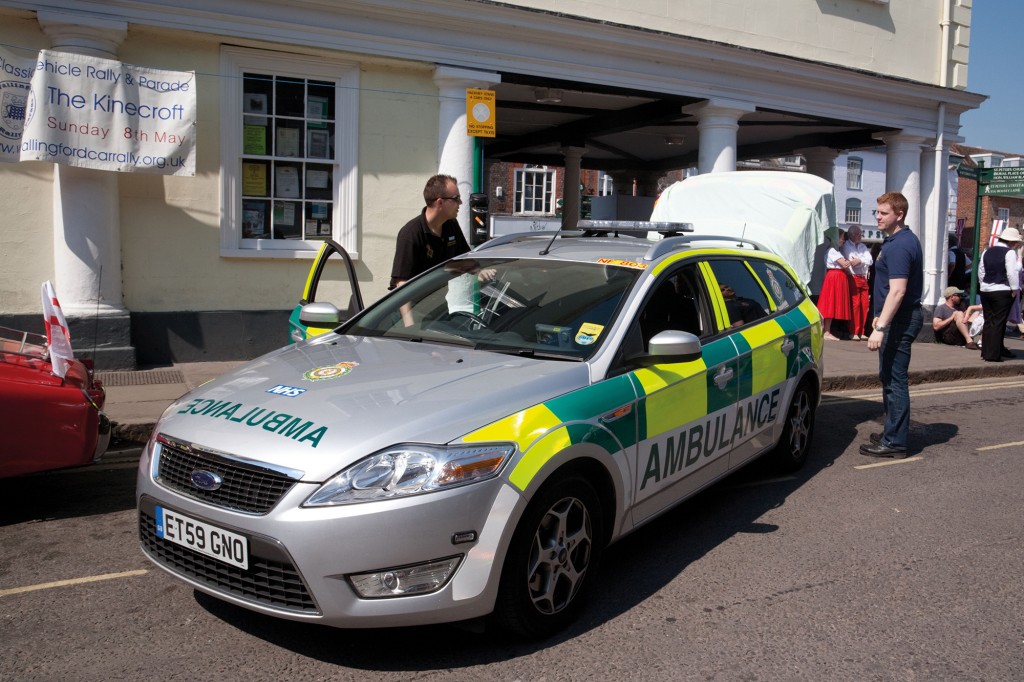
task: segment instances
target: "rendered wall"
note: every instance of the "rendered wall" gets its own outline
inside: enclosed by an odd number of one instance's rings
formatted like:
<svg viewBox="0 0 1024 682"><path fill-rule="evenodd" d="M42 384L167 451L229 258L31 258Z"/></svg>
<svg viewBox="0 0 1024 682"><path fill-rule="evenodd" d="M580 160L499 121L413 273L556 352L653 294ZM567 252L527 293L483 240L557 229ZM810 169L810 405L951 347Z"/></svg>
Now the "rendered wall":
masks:
<svg viewBox="0 0 1024 682"><path fill-rule="evenodd" d="M197 75L197 166L194 178L118 173L124 304L133 314L193 311L289 311L298 300L313 256L294 259L228 258L220 257L220 44L212 37L178 31L172 32L131 26L117 56L122 62L171 70L194 70ZM387 291L397 230L423 207L422 184L437 168L438 99L430 65L363 61L360 72L358 251L361 257L357 264L365 301L371 302ZM0 213L6 217L0 252L0 315L39 315L39 283L53 277L52 164L34 163L0 164ZM49 40L40 31L32 13L6 13L0 23L0 42L37 49L49 47ZM359 56L319 51L322 55L356 62ZM280 50L280 46L252 46Z"/></svg>
<svg viewBox="0 0 1024 682"><path fill-rule="evenodd" d="M950 0L893 0L889 3L870 0L663 0L561 0L507 0L508 4L542 10L555 10L559 13L682 35L925 82L938 84L940 69L942 3ZM949 85L965 88L969 17L972 0L954 0L953 22L963 22L953 27L954 59L949 66L954 80Z"/></svg>

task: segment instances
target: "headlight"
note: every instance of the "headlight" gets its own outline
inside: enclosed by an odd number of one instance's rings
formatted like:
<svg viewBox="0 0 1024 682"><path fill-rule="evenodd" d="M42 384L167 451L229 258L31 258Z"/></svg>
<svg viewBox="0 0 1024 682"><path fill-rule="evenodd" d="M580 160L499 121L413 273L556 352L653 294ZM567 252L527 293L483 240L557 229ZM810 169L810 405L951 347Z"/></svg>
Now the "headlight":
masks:
<svg viewBox="0 0 1024 682"><path fill-rule="evenodd" d="M440 446L405 444L393 447L364 459L341 472L325 483L305 501L304 506L331 506L376 501L443 490L489 479L497 475L515 451L515 445L506 443Z"/></svg>

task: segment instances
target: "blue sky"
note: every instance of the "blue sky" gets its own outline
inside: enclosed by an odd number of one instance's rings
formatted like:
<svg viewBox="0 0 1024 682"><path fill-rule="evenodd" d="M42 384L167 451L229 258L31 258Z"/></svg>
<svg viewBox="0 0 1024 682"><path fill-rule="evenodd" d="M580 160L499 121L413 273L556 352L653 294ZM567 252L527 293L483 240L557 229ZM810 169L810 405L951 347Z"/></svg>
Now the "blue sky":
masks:
<svg viewBox="0 0 1024 682"><path fill-rule="evenodd" d="M967 145L1024 155L1024 48L1020 47L1021 29L1024 25L1024 0L975 0L972 8L967 90L990 96L979 109L970 111L961 116L961 133Z"/></svg>

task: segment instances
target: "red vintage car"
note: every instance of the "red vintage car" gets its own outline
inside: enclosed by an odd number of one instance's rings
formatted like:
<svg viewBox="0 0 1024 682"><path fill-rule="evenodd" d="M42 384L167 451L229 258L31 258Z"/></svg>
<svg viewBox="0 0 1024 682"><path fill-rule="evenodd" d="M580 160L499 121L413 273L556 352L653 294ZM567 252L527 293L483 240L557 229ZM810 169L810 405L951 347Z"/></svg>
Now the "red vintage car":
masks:
<svg viewBox="0 0 1024 682"><path fill-rule="evenodd" d="M54 374L45 336L0 327L0 478L87 464L100 457L106 451L111 432L109 419L102 413L105 397L103 386L93 376L91 361L70 360L64 378Z"/></svg>

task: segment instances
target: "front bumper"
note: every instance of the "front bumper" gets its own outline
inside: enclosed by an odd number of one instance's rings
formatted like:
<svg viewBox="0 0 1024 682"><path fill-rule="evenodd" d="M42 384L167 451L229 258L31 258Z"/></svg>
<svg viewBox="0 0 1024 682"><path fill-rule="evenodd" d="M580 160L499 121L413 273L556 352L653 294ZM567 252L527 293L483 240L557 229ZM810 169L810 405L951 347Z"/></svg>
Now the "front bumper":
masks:
<svg viewBox="0 0 1024 682"><path fill-rule="evenodd" d="M164 487L153 480L150 457L145 454L140 462L137 493L140 544L145 555L160 567L199 590L250 609L283 618L316 622L337 627L391 627L463 620L482 616L493 610L505 548L524 505L521 495L500 478L447 491L382 502L326 508L300 508L300 504L317 488L317 484L297 482L267 514L258 515L218 508ZM249 569L242 570L156 536L155 508L158 504L196 519L245 536L249 544ZM358 598L346 577L352 574L410 565L461 554L462 560L453 577L438 591L428 594L378 599ZM455 542L455 537L475 532L475 542Z"/></svg>

